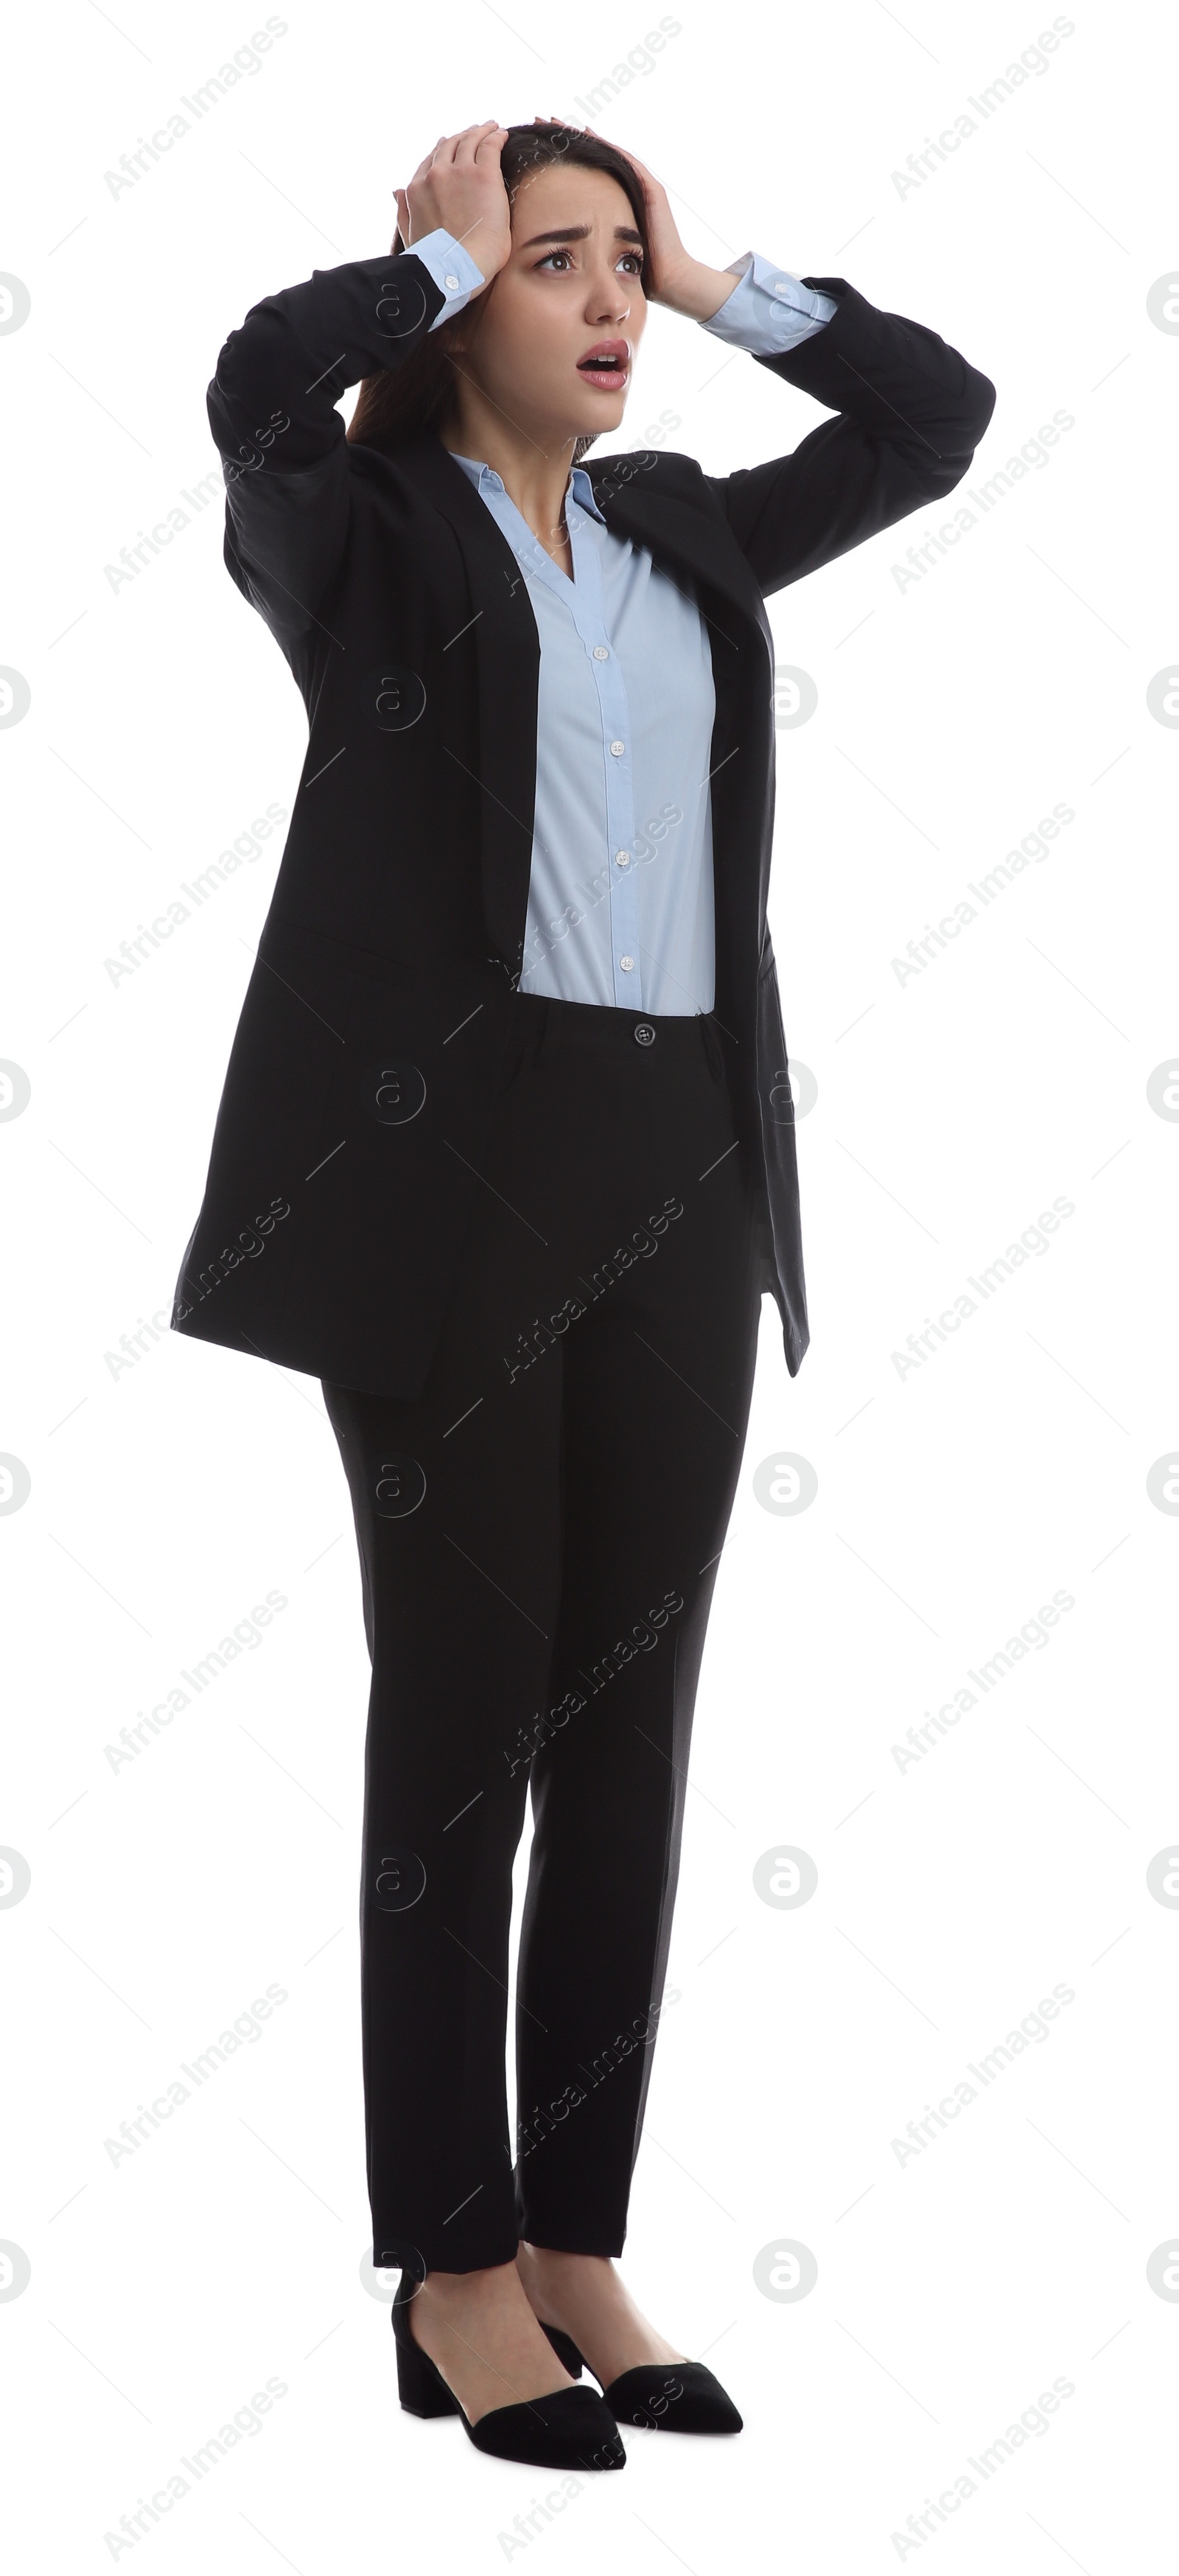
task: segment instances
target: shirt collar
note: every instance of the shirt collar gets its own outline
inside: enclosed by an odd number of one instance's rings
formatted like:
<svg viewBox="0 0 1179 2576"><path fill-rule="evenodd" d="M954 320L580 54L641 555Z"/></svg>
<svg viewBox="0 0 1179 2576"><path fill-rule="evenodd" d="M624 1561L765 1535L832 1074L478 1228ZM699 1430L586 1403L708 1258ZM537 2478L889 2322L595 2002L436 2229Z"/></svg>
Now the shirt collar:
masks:
<svg viewBox="0 0 1179 2576"><path fill-rule="evenodd" d="M449 451L482 497L505 492L501 476L487 464ZM566 490L585 512L606 526L604 516L595 500L591 481L583 466L577 465L572 468Z"/></svg>

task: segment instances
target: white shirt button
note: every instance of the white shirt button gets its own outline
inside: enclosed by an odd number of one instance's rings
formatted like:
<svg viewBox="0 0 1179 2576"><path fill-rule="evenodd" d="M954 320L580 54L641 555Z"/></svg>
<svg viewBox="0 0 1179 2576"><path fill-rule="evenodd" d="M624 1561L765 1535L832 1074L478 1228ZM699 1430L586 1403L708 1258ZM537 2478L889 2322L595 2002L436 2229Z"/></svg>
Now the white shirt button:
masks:
<svg viewBox="0 0 1179 2576"><path fill-rule="evenodd" d="M444 282L447 289L454 290L458 289L459 285L459 280L456 275L450 274L445 276Z"/></svg>
<svg viewBox="0 0 1179 2576"><path fill-rule="evenodd" d="M630 852L625 849L621 849L615 853L615 863L623 868L629 865L631 856Z"/></svg>
<svg viewBox="0 0 1179 2576"><path fill-rule="evenodd" d="M609 657L608 649L600 645L593 648L593 658L603 661Z"/></svg>
<svg viewBox="0 0 1179 2576"><path fill-rule="evenodd" d="M621 740L615 740L610 743L609 748L612 755L617 757L622 755L625 750L625 743Z"/></svg>
<svg viewBox="0 0 1179 2576"><path fill-rule="evenodd" d="M633 969L635 962L634 958L629 955L625 954L620 957L619 962L620 966L623 971L628 972Z"/></svg>

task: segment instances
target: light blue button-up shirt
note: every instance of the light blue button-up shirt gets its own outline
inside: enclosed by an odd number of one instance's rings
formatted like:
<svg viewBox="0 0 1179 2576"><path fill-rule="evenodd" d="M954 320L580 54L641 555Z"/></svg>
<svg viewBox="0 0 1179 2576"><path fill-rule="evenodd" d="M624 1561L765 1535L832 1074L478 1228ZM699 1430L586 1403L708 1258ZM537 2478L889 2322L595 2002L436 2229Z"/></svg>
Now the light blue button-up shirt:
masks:
<svg viewBox="0 0 1179 2576"><path fill-rule="evenodd" d="M573 581L548 555L487 463L455 456L509 541L527 585L540 639L534 835L520 990L658 1015L688 1015L713 1009L715 982L711 793L708 770L715 701L708 631L690 585L658 568L649 550L608 529L584 467L572 468L564 510L574 564ZM837 310L835 301L754 253L746 253L730 267L739 283L703 328L753 355L784 353L821 328ZM466 250L442 229L411 245L448 299L433 328L462 308L485 281Z"/></svg>

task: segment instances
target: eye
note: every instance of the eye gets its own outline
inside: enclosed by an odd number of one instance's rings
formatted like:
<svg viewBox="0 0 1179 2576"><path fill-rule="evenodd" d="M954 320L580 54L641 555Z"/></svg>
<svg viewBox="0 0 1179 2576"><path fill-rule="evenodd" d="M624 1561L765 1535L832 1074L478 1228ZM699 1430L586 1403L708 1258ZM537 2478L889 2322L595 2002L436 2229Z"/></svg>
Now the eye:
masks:
<svg viewBox="0 0 1179 2576"><path fill-rule="evenodd" d="M642 276L644 264L644 254L640 249L634 249L621 254L618 265L628 262L632 264L630 273L638 277ZM556 261L568 262L572 267L572 252L563 246L544 256L536 265L539 271L549 267ZM564 269L555 273L567 273Z"/></svg>

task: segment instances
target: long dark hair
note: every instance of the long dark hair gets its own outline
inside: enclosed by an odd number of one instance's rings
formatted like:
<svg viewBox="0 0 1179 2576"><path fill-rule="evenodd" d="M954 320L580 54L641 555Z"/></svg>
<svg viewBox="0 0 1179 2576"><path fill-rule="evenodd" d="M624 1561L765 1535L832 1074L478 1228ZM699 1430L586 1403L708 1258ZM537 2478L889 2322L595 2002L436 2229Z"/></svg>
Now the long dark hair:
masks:
<svg viewBox="0 0 1179 2576"><path fill-rule="evenodd" d="M465 311L427 334L412 357L395 370L382 370L364 377L346 437L383 449L442 425L453 411L457 391L452 346L465 318ZM653 281L642 184L628 161L614 147L581 129L544 121L509 127L499 164L510 203L514 204L520 186L537 168L568 162L607 172L625 190L644 252L644 279L649 292ZM593 443L593 433L577 438L572 456L575 464ZM405 248L398 227L391 246L394 255Z"/></svg>

